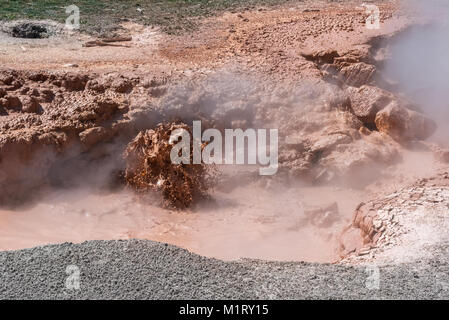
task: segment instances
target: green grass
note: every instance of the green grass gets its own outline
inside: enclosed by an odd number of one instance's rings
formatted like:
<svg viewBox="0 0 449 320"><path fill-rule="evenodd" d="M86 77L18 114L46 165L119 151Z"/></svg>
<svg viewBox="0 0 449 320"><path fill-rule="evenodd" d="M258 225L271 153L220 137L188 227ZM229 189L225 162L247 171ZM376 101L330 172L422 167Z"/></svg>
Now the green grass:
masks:
<svg viewBox="0 0 449 320"><path fill-rule="evenodd" d="M49 19L64 22L67 17L65 7L74 4L80 8L80 19L82 31L95 34L99 34L116 29L119 23L128 19L142 23L161 26L165 32L173 34L188 30L192 30L196 28L199 17L205 17L217 14L227 10L236 11L254 8L258 6L271 6L293 1L295 0L14 0L0 0L0 20L31 19ZM142 14L136 9L142 9Z"/></svg>

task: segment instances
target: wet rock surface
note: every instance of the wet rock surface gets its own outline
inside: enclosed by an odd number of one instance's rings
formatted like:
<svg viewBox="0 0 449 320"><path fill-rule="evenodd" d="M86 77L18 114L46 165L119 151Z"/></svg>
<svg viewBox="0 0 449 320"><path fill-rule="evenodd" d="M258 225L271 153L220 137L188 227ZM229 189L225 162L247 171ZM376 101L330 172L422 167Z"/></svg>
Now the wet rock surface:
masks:
<svg viewBox="0 0 449 320"><path fill-rule="evenodd" d="M387 106L390 102L394 100L394 95L377 87L371 86L363 86L359 88L352 87L348 88L348 92L350 99L351 103L351 107L355 114L364 124L369 125L375 125L375 120L377 113Z"/></svg>
<svg viewBox="0 0 449 320"><path fill-rule="evenodd" d="M375 120L376 126L379 131L387 133L389 135L399 142L406 142L416 140L423 140L431 136L435 131L437 127L434 121L415 111L407 109L395 103L393 103L378 113Z"/></svg>

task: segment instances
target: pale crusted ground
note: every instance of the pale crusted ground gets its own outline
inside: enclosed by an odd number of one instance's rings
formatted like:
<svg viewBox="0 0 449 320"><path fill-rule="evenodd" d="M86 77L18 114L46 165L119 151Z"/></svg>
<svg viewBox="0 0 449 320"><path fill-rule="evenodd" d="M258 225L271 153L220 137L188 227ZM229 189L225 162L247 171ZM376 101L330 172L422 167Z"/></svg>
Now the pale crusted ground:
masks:
<svg viewBox="0 0 449 320"><path fill-rule="evenodd" d="M423 259L431 259L435 252L435 248L441 243L448 242L449 214L449 191L448 186L449 173L445 172L428 179L422 179L413 185L401 189L387 196L369 202L361 207L359 217L355 218L358 222L364 234L371 234L365 247L359 248L341 262L347 263L355 263L383 265L392 265L402 263L411 263Z"/></svg>

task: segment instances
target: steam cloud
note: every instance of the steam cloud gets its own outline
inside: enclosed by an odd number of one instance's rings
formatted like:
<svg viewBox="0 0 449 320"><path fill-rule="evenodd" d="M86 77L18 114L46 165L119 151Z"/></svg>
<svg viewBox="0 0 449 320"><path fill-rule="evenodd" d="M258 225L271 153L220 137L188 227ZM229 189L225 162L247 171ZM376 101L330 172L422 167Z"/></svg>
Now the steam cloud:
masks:
<svg viewBox="0 0 449 320"><path fill-rule="evenodd" d="M388 77L398 83L399 88L406 96L412 100L427 114L439 123L439 131L434 137L442 142L447 141L449 134L446 123L449 118L449 61L447 57L449 52L449 2L441 0L415 0L405 3L409 8L421 18L421 25L414 26L399 38L391 47L391 58L386 66L386 73Z"/></svg>

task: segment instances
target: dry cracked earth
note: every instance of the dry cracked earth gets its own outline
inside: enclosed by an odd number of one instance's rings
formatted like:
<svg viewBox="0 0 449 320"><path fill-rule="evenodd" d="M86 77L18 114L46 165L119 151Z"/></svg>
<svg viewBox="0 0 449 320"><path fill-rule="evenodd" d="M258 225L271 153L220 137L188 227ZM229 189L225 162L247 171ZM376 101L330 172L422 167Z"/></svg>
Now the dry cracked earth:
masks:
<svg viewBox="0 0 449 320"><path fill-rule="evenodd" d="M373 1L380 9L380 29L372 30L366 27L367 14L359 1L298 1L274 8L266 7L224 14L203 19L198 30L180 35L167 35L156 27L124 22L120 34L133 39L110 46L82 46L95 37L66 29L52 21L30 22L42 26L51 34L45 39L17 38L10 32L24 21L0 22L0 244L2 250L20 249L52 243L137 238L168 242L202 255L227 260L243 258L334 263L337 269L364 265L397 266L433 258L447 240L449 200L449 156L445 118L405 90L401 78L390 72L396 48L418 28L425 28L430 23L398 1ZM158 124L174 121L190 124L198 119L211 128L277 128L279 132L279 171L273 177L260 177L253 168L222 167L220 180L209 201L183 211L160 208L157 193L144 200L121 184L120 173L126 165L122 155L127 145L141 131L155 128ZM385 297L401 298L401 294L384 288ZM6 289L0 295L8 297L18 295ZM340 297L359 297L348 291ZM272 298L286 297L281 291ZM11 251L22 255L30 251Z"/></svg>

